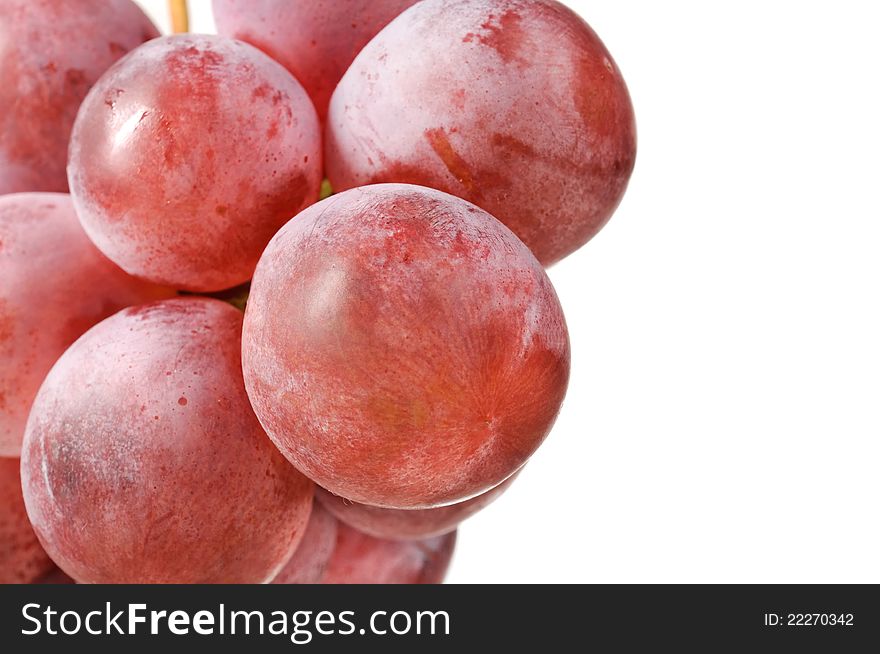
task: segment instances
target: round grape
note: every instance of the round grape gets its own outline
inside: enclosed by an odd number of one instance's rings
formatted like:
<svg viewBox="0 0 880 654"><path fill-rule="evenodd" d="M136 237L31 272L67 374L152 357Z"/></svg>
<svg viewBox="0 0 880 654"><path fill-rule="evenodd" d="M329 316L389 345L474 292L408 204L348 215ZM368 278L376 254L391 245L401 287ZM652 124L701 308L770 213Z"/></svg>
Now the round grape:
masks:
<svg viewBox="0 0 880 654"><path fill-rule="evenodd" d="M558 413L568 382L570 357L568 336L561 307L546 273L528 249L502 224L471 203L438 191L409 185L374 185L338 194L310 208L286 225L267 247L253 279L243 335L243 363L246 386L255 411L270 437L297 468L327 490L357 502L389 508L426 508L462 501L493 488L519 469L544 439Z"/></svg>
<svg viewBox="0 0 880 654"><path fill-rule="evenodd" d="M586 243L605 224L621 200L634 166L636 143L633 109L622 75L601 41L580 17L555 0L424 0L399 16L363 49L339 84L332 98L327 121L326 172L336 191L371 183L404 182L437 188L474 202L510 227L545 265L552 264Z"/></svg>
<svg viewBox="0 0 880 654"><path fill-rule="evenodd" d="M313 496L313 485L280 455L261 429L250 408L241 377L239 346L242 317L240 311L216 299L182 297L124 310L92 328L60 358L38 393L29 420L22 453L22 481L28 514L43 545L55 561L79 583L261 583L272 579L291 555L305 531Z"/></svg>
<svg viewBox="0 0 880 654"><path fill-rule="evenodd" d="M322 176L320 129L313 105L299 84L282 66L249 44L210 35L179 35L153 40L120 61L95 85L81 107L71 137L69 172L71 193L85 230L103 253L132 275L191 291L217 291L248 281L262 250L276 231L300 210L317 200Z"/></svg>

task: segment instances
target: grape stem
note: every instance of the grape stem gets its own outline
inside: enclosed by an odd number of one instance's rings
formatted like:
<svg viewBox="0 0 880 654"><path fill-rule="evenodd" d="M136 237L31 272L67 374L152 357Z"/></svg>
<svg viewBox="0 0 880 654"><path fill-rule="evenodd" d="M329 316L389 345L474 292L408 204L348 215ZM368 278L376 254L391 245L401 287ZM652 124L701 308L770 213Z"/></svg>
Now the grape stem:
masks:
<svg viewBox="0 0 880 654"><path fill-rule="evenodd" d="M333 190L329 180L325 178L322 182L320 190L319 200L323 200L333 195Z"/></svg>
<svg viewBox="0 0 880 654"><path fill-rule="evenodd" d="M186 0L169 0L169 8L171 16L173 33L183 33L189 31L189 20L187 2Z"/></svg>
<svg viewBox="0 0 880 654"><path fill-rule="evenodd" d="M247 282L242 285L221 291L213 292L201 293L186 291L179 291L182 296L205 296L217 299L225 302L233 306L242 311L244 311L246 307L250 292L250 282Z"/></svg>

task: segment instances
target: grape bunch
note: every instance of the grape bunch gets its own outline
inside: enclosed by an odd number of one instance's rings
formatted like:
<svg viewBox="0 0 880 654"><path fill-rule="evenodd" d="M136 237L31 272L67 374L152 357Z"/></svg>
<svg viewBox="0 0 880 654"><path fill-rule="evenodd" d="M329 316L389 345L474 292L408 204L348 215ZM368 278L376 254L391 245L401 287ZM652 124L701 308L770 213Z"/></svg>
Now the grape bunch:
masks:
<svg viewBox="0 0 880 654"><path fill-rule="evenodd" d="M598 37L580 17L555 0L213 0L219 35L160 34L131 0L0 0L0 301L0 583L440 583L450 563L459 524L491 503L510 486L553 427L568 387L571 347L562 308L544 268L584 245L606 223L620 201L635 163L634 113L621 73Z"/></svg>

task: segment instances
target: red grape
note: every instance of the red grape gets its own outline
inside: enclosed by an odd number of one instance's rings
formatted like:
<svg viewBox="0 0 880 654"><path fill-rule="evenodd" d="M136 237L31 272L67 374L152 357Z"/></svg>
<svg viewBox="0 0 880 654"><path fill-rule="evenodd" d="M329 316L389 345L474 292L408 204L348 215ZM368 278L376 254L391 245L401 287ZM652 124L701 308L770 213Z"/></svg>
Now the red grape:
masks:
<svg viewBox="0 0 880 654"><path fill-rule="evenodd" d="M19 583L34 583L52 571L55 566L40 545L28 519L23 500L19 472L19 460L15 458L0 458L0 584Z"/></svg>
<svg viewBox="0 0 880 654"><path fill-rule="evenodd" d="M322 580L322 584L437 584L442 582L450 563L456 540L456 532L420 541L398 541L378 539L358 531L340 522L338 532L336 548Z"/></svg>
<svg viewBox="0 0 880 654"><path fill-rule="evenodd" d="M83 232L67 194L11 194L0 198L0 362L0 456L19 456L29 409L37 390L51 367L69 345L93 325L124 307L170 296L174 292L130 277L101 254Z"/></svg>
<svg viewBox="0 0 880 654"><path fill-rule="evenodd" d="M67 191L66 163L69 136L77 110L89 89L111 64L138 45L160 35L153 25L132 0L1 0L0 5L0 153L0 194L28 191Z"/></svg>
<svg viewBox="0 0 880 654"><path fill-rule="evenodd" d="M315 503L304 535L293 555L274 579L272 584L315 584L320 583L336 545L338 524L336 519L319 504Z"/></svg>
<svg viewBox="0 0 880 654"><path fill-rule="evenodd" d="M320 129L312 103L297 81L279 64L248 44L215 36L181 35L151 41L121 60L96 84L82 105L71 138L69 172L71 193L87 234L108 257L133 275L189 290L212 291L232 287L249 279L263 248L282 225L303 208L317 200L322 174Z"/></svg>
<svg viewBox="0 0 880 654"><path fill-rule="evenodd" d="M325 117L332 92L359 51L387 24L417 0L213 0L215 22L220 34L245 41L259 48L280 62L298 78L312 99L322 122Z"/></svg>
<svg viewBox="0 0 880 654"><path fill-rule="evenodd" d="M562 310L546 273L528 249L502 224L472 204L439 191L408 185L375 185L338 194L304 211L278 233L261 258L252 284L243 337L243 362L246 387L255 410L269 436L298 469L329 491L357 502L391 508L426 508L465 500L498 485L521 467L546 436L561 406L569 375L569 341Z"/></svg>
<svg viewBox="0 0 880 654"><path fill-rule="evenodd" d="M75 584L76 582L59 568L57 566L53 566L51 570L31 583L47 585L66 585Z"/></svg>
<svg viewBox="0 0 880 654"><path fill-rule="evenodd" d="M327 121L326 167L328 176L336 191L376 182L405 182L434 187L468 199L497 217L515 232L546 266L584 245L606 223L620 201L634 165L636 144L633 110L623 78L602 42L580 17L554 0L424 0L398 17L364 48L335 90Z"/></svg>
<svg viewBox="0 0 880 654"><path fill-rule="evenodd" d="M280 455L261 429L248 403L241 374L239 349L242 314L219 299L181 298L123 310L89 330L60 358L38 393L29 419L22 454L22 480L28 513L41 542L55 561L77 581L89 583L258 583L272 579L296 547L305 529L313 498L313 485Z"/></svg>
<svg viewBox="0 0 880 654"><path fill-rule="evenodd" d="M416 509L406 510L381 508L352 502L318 487L316 498L335 518L360 531L377 538L406 540L415 539L423 539L441 535L455 530L459 524L489 505L503 493L513 481L516 475L492 489L469 500L441 507L426 509Z"/></svg>

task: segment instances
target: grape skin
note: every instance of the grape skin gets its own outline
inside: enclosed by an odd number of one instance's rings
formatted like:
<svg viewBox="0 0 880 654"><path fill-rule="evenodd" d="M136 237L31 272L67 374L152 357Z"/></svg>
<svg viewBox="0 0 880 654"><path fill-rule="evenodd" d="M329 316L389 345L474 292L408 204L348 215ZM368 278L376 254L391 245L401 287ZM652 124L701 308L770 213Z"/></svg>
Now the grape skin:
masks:
<svg viewBox="0 0 880 654"><path fill-rule="evenodd" d="M0 161L0 195L28 191L66 192L68 188L66 170L68 142L77 110L89 89L110 66L127 52L160 35L154 26L132 0L3 0L0 4Z"/></svg>
<svg viewBox="0 0 880 654"><path fill-rule="evenodd" d="M0 360L3 364L0 368L0 456L18 457L30 406L39 387L51 367L68 346L92 326L122 308L172 296L174 291L138 280L126 274L100 253L82 230L67 194L27 193L0 196Z"/></svg>
<svg viewBox="0 0 880 654"><path fill-rule="evenodd" d="M271 583L276 584L315 584L320 583L336 545L338 524L337 520L319 504L315 502L305 533L299 545L291 557Z"/></svg>
<svg viewBox="0 0 880 654"><path fill-rule="evenodd" d="M233 287L249 280L261 252L276 231L300 210L317 200L322 176L321 133L313 105L298 82L279 64L249 44L209 35L179 35L153 40L120 61L95 85L82 105L73 130L70 149L69 176L71 193L85 229L100 250L130 274L190 291L205 292Z"/></svg>
<svg viewBox="0 0 880 654"><path fill-rule="evenodd" d="M267 433L293 464L326 490L357 502L388 508L427 508L462 501L498 485L521 467L550 431L566 391L570 361L569 341L562 310L546 273L525 246L496 219L465 201L431 189L405 185L375 185L337 194L300 214L279 232L264 252L252 283L243 336L243 367L249 398Z"/></svg>
<svg viewBox="0 0 880 654"><path fill-rule="evenodd" d="M362 50L335 90L328 113L325 150L327 174L336 191L371 183L404 182L437 188L474 202L510 227L546 266L580 248L603 227L621 200L635 163L636 135L632 105L622 75L599 38L579 16L554 0L424 0L394 20Z"/></svg>
<svg viewBox="0 0 880 654"><path fill-rule="evenodd" d="M60 358L37 395L29 420L22 453L22 482L28 514L45 549L67 574L82 583L262 583L274 577L302 538L311 508L314 485L287 463L266 437L249 407L241 376L239 347L242 313L221 301L204 298L179 298L127 309L93 327Z"/></svg>
<svg viewBox="0 0 880 654"><path fill-rule="evenodd" d="M325 120L331 95L336 85L358 53L376 34L396 16L413 4L417 0L213 0L213 7L218 33L250 43L262 50L284 65L301 82L313 101L321 120Z"/></svg>
<svg viewBox="0 0 880 654"><path fill-rule="evenodd" d="M316 490L316 500L338 520L364 533L376 538L404 540L418 540L442 535L455 530L460 523L474 515L496 500L511 485L515 475L498 486L469 500L437 508L408 510L388 509L355 503L335 495L319 487Z"/></svg>
<svg viewBox="0 0 880 654"><path fill-rule="evenodd" d="M67 585L76 584L76 582L59 568L53 565L50 571L40 577L31 583L45 585Z"/></svg>
<svg viewBox="0 0 880 654"><path fill-rule="evenodd" d="M28 519L22 495L19 471L19 460L15 458L0 458L0 584L25 583L34 583L52 572L55 566L41 547Z"/></svg>
<svg viewBox="0 0 880 654"><path fill-rule="evenodd" d="M420 541L397 541L373 538L340 522L338 532L336 548L322 580L322 584L438 584L442 582L450 564L456 541L456 532Z"/></svg>

